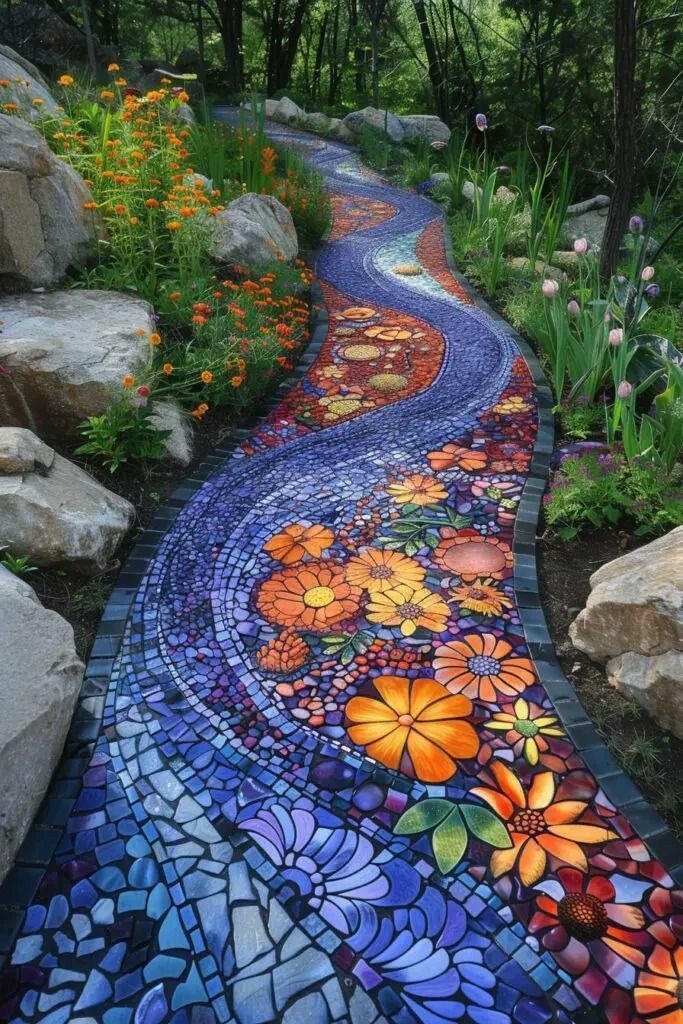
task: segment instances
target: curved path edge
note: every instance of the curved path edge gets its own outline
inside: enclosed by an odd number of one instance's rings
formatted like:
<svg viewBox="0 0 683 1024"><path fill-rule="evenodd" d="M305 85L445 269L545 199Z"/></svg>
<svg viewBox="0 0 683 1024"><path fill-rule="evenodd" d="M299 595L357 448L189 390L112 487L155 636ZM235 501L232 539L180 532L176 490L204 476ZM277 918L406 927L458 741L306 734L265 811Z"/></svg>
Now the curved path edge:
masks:
<svg viewBox="0 0 683 1024"><path fill-rule="evenodd" d="M99 734L109 682L135 596L160 543L181 511L209 477L218 472L255 428L267 418L314 363L327 336L328 318L317 277L311 288L312 311L310 339L296 365L259 410L233 432L229 440L204 457L162 505L140 535L122 567L100 620L61 761L44 801L0 889L0 970L12 949L25 914L50 863L75 802L81 780ZM536 541L542 496L547 484L554 439L553 397L533 348L474 290L455 266L447 220L442 216L448 269L476 306L502 326L526 362L535 385L538 404L538 426L532 458L515 521L513 544L515 592L526 643L540 680L554 704L566 732L604 792L676 882L683 886L683 845L670 831L667 825L617 763L596 730L558 662L543 611L537 575ZM314 259L314 267L328 237L324 236Z"/></svg>

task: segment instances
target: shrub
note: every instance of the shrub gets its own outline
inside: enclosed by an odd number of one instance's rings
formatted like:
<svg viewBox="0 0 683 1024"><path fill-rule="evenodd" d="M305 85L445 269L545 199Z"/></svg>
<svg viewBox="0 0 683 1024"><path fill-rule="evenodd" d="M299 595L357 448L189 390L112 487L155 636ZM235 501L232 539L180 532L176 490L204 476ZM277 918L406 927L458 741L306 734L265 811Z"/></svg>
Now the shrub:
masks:
<svg viewBox="0 0 683 1024"><path fill-rule="evenodd" d="M138 390L135 399L124 397L108 407L102 415L89 417L80 427L81 432L88 440L76 449L77 453L91 456L104 465L113 474L125 463L131 460L153 461L163 457L165 450L164 443L171 432L157 428L152 421L154 410L153 403L148 401L149 387L143 384Z"/></svg>

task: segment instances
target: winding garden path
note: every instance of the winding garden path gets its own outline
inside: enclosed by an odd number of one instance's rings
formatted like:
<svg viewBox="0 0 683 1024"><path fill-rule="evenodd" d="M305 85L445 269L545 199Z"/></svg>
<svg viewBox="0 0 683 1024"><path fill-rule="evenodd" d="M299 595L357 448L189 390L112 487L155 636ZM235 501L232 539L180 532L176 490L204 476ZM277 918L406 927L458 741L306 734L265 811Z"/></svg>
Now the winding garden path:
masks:
<svg viewBox="0 0 683 1024"><path fill-rule="evenodd" d="M273 136L305 145L333 195L334 223L316 265L323 306L300 380L226 459L218 452L177 494L126 568L105 616L62 773L0 894L7 963L0 980L0 1021L50 1024L332 1024L472 1022L476 1024L532 1024L609 1019L610 1024L681 1024L682 958L675 937L678 901L671 878L634 829L665 859L669 839L660 822L610 759L554 662L535 587L534 528L550 448L548 397L534 363L507 326L480 307L448 267L440 210L427 199L393 188L364 170L348 148L283 130Z"/></svg>

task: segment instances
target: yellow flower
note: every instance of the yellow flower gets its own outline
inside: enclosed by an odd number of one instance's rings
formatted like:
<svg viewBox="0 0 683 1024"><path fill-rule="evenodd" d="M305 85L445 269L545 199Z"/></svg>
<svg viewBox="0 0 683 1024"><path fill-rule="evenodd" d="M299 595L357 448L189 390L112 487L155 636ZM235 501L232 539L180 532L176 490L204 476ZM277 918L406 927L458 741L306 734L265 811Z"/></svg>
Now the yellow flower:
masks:
<svg viewBox="0 0 683 1024"><path fill-rule="evenodd" d="M116 63L110 63L107 70L110 72L118 72L120 69L119 65Z"/></svg>
<svg viewBox="0 0 683 1024"><path fill-rule="evenodd" d="M420 584L414 585L403 583L383 593L372 594L372 598L367 607L367 617L369 621L388 626L399 626L403 636L412 636L419 627L438 633L444 631L450 612L448 607L438 595Z"/></svg>
<svg viewBox="0 0 683 1024"><path fill-rule="evenodd" d="M386 592L401 584L415 585L422 582L426 570L416 561L396 551L368 548L358 555L350 559L347 566L347 577L349 581L373 594Z"/></svg>
<svg viewBox="0 0 683 1024"><path fill-rule="evenodd" d="M41 98L36 97L32 99L32 104L38 107L42 106L44 102L45 101Z"/></svg>
<svg viewBox="0 0 683 1024"><path fill-rule="evenodd" d="M66 74L61 76L58 80L58 84L62 86L67 87L74 85L74 78L71 76Z"/></svg>
<svg viewBox="0 0 683 1024"><path fill-rule="evenodd" d="M490 585L491 581L483 581L478 579L471 583L465 583L451 590L451 594L454 600L462 609L488 616L499 615L507 608L512 608L512 603L505 593Z"/></svg>
<svg viewBox="0 0 683 1024"><path fill-rule="evenodd" d="M548 751L548 744L544 737L561 737L565 735L564 731L558 727L558 720L556 716L547 714L545 710L536 704L528 702L522 698L518 698L513 705L505 705L503 710L494 714L486 724L488 730L506 732L505 741L512 746L517 757L522 751L526 760L533 766L539 763L540 754Z"/></svg>
<svg viewBox="0 0 683 1024"><path fill-rule="evenodd" d="M387 486L387 493L391 494L398 503L403 504L409 503L424 506L440 501L448 497L447 492L441 483L433 477L420 474L413 474Z"/></svg>
<svg viewBox="0 0 683 1024"><path fill-rule="evenodd" d="M213 378L213 373L207 370L201 371L201 380L206 384L212 383Z"/></svg>

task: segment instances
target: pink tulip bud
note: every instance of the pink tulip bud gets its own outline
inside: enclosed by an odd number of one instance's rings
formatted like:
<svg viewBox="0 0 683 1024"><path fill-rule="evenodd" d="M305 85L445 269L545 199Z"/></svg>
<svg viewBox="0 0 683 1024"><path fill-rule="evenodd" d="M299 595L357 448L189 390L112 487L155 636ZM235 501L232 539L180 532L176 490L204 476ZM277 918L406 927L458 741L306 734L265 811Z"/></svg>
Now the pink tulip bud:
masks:
<svg viewBox="0 0 683 1024"><path fill-rule="evenodd" d="M559 291L559 285L557 281L550 279L545 279L542 283L541 289L543 294L546 298L553 298Z"/></svg>
<svg viewBox="0 0 683 1024"><path fill-rule="evenodd" d="M588 250L589 244L586 238L581 237L575 240L573 244L574 251L578 254L581 255L585 254Z"/></svg>
<svg viewBox="0 0 683 1024"><path fill-rule="evenodd" d="M624 400L628 399L631 394L633 390L632 386L628 381L624 380L619 383L617 390L617 394L620 399Z"/></svg>
<svg viewBox="0 0 683 1024"><path fill-rule="evenodd" d="M654 277L655 273L655 268L652 266L646 266L642 269L641 276L642 280L646 281L650 281Z"/></svg>
<svg viewBox="0 0 683 1024"><path fill-rule="evenodd" d="M567 304L567 312L569 316L574 317L578 317L581 313L581 309L579 303L575 299L571 299Z"/></svg>
<svg viewBox="0 0 683 1024"><path fill-rule="evenodd" d="M620 328L614 328L609 332L608 339L609 344L616 347L623 343L623 330Z"/></svg>

